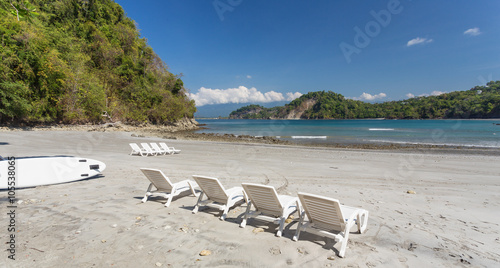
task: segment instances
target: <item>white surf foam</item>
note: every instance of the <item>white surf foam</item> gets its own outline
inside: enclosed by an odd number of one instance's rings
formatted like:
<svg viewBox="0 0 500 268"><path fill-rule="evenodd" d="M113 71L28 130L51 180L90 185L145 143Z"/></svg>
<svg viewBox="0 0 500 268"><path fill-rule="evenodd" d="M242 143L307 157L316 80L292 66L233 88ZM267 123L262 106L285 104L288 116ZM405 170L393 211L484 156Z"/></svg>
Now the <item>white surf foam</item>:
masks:
<svg viewBox="0 0 500 268"><path fill-rule="evenodd" d="M327 139L327 136L291 136L292 139Z"/></svg>
<svg viewBox="0 0 500 268"><path fill-rule="evenodd" d="M369 131L394 131L394 129L392 128L369 128Z"/></svg>

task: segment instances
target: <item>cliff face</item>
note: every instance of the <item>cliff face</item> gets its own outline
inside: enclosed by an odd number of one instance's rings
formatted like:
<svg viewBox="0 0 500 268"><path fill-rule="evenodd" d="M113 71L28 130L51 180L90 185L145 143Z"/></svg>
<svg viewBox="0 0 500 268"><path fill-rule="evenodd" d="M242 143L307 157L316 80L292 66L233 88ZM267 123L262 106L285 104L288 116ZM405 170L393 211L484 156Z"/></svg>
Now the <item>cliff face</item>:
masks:
<svg viewBox="0 0 500 268"><path fill-rule="evenodd" d="M291 110L287 113L285 115L283 118L286 119L306 119L308 118L303 118L304 112L312 108L317 102L317 100L315 99L310 99L303 101L299 106Z"/></svg>

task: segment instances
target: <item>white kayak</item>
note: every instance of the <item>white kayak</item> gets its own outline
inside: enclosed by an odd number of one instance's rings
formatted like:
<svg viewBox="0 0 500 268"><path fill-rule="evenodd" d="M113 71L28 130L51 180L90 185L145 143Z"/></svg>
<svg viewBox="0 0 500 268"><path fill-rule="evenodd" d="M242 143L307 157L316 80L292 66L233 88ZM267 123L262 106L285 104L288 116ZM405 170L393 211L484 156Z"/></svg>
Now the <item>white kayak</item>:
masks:
<svg viewBox="0 0 500 268"><path fill-rule="evenodd" d="M21 157L19 158L7 157L0 161L0 189L7 189L13 186L16 188L32 187L37 186L64 183L91 178L101 173L107 167L103 162L91 159L76 157L68 157L64 156L60 157L54 156L52 157Z"/></svg>

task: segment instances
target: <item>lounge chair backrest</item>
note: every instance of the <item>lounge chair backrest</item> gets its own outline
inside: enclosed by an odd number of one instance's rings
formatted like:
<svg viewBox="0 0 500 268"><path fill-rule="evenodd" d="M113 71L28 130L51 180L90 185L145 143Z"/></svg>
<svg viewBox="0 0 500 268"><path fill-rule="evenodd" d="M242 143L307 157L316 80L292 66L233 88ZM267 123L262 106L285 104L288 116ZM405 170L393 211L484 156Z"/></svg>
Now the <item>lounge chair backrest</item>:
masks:
<svg viewBox="0 0 500 268"><path fill-rule="evenodd" d="M154 143L150 143L152 148L154 148L152 149L158 152L160 152L165 151L159 147L158 144Z"/></svg>
<svg viewBox="0 0 500 268"><path fill-rule="evenodd" d="M141 145L144 149L148 151L152 151L152 150L148 143L141 143Z"/></svg>
<svg viewBox="0 0 500 268"><path fill-rule="evenodd" d="M173 188L173 184L170 181L167 176L164 175L162 171L156 169L152 169L142 168L140 169L144 174L158 190L165 190L170 192Z"/></svg>
<svg viewBox="0 0 500 268"><path fill-rule="evenodd" d="M251 202L257 210L266 213L276 215L281 215L283 210L283 206L280 202L276 191L274 187L270 186L250 183L242 183L242 185Z"/></svg>
<svg viewBox="0 0 500 268"><path fill-rule="evenodd" d="M136 151L140 152L141 150L141 148L135 143L129 143L129 144L134 151Z"/></svg>
<svg viewBox="0 0 500 268"><path fill-rule="evenodd" d="M167 143L161 142L160 141L159 145L164 148L170 148L165 144Z"/></svg>
<svg viewBox="0 0 500 268"><path fill-rule="evenodd" d="M314 224L314 226L321 229L341 231L344 230L345 224L345 220L342 214L339 201L335 199L306 193L299 192L298 195L301 203L310 222Z"/></svg>
<svg viewBox="0 0 500 268"><path fill-rule="evenodd" d="M168 147L168 145L166 143L162 142L158 144L160 145L160 147L167 151L171 151L171 147Z"/></svg>
<svg viewBox="0 0 500 268"><path fill-rule="evenodd" d="M228 198L228 197L223 186L217 178L208 177L204 176L193 175L194 180L197 182L202 191L206 194L208 198L214 201L221 203L226 203Z"/></svg>

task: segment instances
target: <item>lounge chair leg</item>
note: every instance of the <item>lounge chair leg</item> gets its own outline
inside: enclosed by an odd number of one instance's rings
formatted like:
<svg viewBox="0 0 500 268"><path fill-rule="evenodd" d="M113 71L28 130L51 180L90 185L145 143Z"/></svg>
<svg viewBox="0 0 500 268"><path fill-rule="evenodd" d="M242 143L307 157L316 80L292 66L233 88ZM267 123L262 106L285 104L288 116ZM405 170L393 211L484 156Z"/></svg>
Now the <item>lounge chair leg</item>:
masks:
<svg viewBox="0 0 500 268"><path fill-rule="evenodd" d="M360 234L365 232L366 228L367 228L367 224L369 212L367 211L362 211L364 212L357 216L357 219L358 231Z"/></svg>
<svg viewBox="0 0 500 268"><path fill-rule="evenodd" d="M300 212L300 218L297 228L296 232L292 240L294 241L298 241L302 227L303 227L303 223L305 215L305 211L304 210L301 214Z"/></svg>
<svg viewBox="0 0 500 268"><path fill-rule="evenodd" d="M299 225L298 227L295 234L292 239L294 241L298 241L300 234L301 230Z"/></svg>
<svg viewBox="0 0 500 268"><path fill-rule="evenodd" d="M169 207L169 205L170 205L173 198L173 195L170 195L168 198L166 204L165 202L165 207Z"/></svg>
<svg viewBox="0 0 500 268"><path fill-rule="evenodd" d="M240 225L241 228L244 228L246 225L247 221L251 206L251 202L248 202L247 204L247 208L244 216L242 221Z"/></svg>
<svg viewBox="0 0 500 268"><path fill-rule="evenodd" d="M346 249L347 247L349 232L346 228L346 232L344 232L344 236L340 242L341 242L341 247L339 251L339 257L344 258Z"/></svg>
<svg viewBox="0 0 500 268"><path fill-rule="evenodd" d="M193 214L196 214L198 211L200 202L201 202L203 195L203 191L199 196L198 200L193 210L192 211Z"/></svg>
<svg viewBox="0 0 500 268"><path fill-rule="evenodd" d="M285 217L281 217L278 231L276 234L277 237L281 237L282 235L283 230L285 221Z"/></svg>
<svg viewBox="0 0 500 268"><path fill-rule="evenodd" d="M245 218L247 217L245 217L240 224L240 227L243 228L246 226L247 219Z"/></svg>
<svg viewBox="0 0 500 268"><path fill-rule="evenodd" d="M150 194L151 188L154 186L152 185L154 184L150 183L147 190L145 195L143 199L141 200L144 204L147 201Z"/></svg>
<svg viewBox="0 0 500 268"><path fill-rule="evenodd" d="M220 218L221 221L224 221L227 215L229 207L230 206L226 205L223 211L223 213L221 217Z"/></svg>

